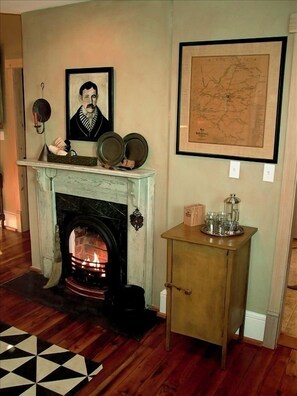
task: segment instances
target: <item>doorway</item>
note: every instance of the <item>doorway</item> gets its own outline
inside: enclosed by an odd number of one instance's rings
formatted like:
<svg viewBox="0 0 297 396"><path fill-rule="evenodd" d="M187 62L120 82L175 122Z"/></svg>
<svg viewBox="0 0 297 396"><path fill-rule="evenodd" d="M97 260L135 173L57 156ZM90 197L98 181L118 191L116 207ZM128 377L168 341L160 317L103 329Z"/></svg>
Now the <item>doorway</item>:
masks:
<svg viewBox="0 0 297 396"><path fill-rule="evenodd" d="M19 110L16 114L16 133L17 155L17 160L20 160L26 158L26 143L25 128L24 105L23 75L23 68L14 68L13 71L13 77L15 93L15 102L16 106ZM25 167L18 167L19 187L19 201L20 209L18 221L18 232L24 232L29 230L29 216L28 201L27 178L27 173Z"/></svg>
<svg viewBox="0 0 297 396"><path fill-rule="evenodd" d="M292 228L292 240L288 266L288 274L285 293L284 293L283 316L282 314L281 330L278 342L278 344L285 346L290 347L297 349L297 201L297 193L295 196L295 201L293 221Z"/></svg>
<svg viewBox="0 0 297 396"><path fill-rule="evenodd" d="M15 168L15 161L26 158L26 145L25 128L24 105L23 76L22 59L10 59L5 61L5 100L6 128L9 133L6 133L5 140L3 143L3 156L2 161L4 178L3 183L4 202L7 203L6 207L8 215L6 217L6 225L20 232L29 231L29 225L28 199L27 182L27 175L25 167L19 167Z"/></svg>

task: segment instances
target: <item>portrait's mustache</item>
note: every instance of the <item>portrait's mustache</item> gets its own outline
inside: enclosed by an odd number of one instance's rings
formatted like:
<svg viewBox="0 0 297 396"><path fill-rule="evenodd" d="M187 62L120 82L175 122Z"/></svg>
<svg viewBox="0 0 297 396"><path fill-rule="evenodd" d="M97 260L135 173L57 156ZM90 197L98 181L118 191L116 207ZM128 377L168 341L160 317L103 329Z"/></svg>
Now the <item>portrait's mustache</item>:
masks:
<svg viewBox="0 0 297 396"><path fill-rule="evenodd" d="M94 111L95 107L93 104L88 104L87 107L88 108L93 109Z"/></svg>

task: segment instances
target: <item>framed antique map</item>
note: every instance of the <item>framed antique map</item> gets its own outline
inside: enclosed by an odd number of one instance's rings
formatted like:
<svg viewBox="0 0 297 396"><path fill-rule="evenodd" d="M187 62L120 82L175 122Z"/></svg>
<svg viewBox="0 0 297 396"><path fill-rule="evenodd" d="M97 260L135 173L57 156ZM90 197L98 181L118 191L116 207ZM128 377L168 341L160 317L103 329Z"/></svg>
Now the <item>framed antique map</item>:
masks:
<svg viewBox="0 0 297 396"><path fill-rule="evenodd" d="M179 69L176 154L219 157L253 161L277 163L279 138L282 91L287 38L282 36L273 38L248 39L221 41L179 43Z"/></svg>

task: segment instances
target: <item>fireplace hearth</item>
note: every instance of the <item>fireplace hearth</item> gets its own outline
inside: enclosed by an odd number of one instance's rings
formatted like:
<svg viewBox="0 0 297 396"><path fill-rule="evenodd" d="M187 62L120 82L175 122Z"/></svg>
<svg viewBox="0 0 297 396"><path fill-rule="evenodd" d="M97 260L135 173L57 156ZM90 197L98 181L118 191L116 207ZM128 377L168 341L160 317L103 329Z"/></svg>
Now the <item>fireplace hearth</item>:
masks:
<svg viewBox="0 0 297 396"><path fill-rule="evenodd" d="M105 265L106 278L109 282L108 274L111 270L120 285L135 285L144 289L146 306L151 305L152 299L153 238L154 208L154 195L155 171L141 168L129 171L115 170L108 170L100 166L80 166L27 159L18 161L18 165L28 166L28 177L36 179L36 214L32 216L35 220L37 214L36 226L39 228L31 227L32 266L40 270L46 278L50 278L53 272L55 236L55 225L60 224L56 210L57 198L58 194L84 198L104 202L108 205L113 204L125 205L127 216L125 220L126 230L126 262L124 267L124 257L120 252L120 270L118 268L119 264L113 257L112 249L108 251L109 241L101 237L107 245L108 259ZM111 226L113 234L116 238L116 247L121 252L123 248L122 244L117 240L118 232L116 227L117 223L111 224L108 217L114 217L104 214L98 216L94 213L90 216L95 217L109 228ZM71 211L63 214L64 218L70 219L73 215ZM76 282L78 274L73 277L70 272L67 276ZM66 279L66 270L63 265L62 279ZM103 290L105 280L103 275L101 281ZM78 215L86 214L82 208ZM68 259L71 264L71 257L68 250ZM108 265L112 256L112 266ZM80 227L81 223L74 226ZM116 276L113 271L118 271ZM82 228L87 227L83 223ZM99 231L95 226L95 232Z"/></svg>

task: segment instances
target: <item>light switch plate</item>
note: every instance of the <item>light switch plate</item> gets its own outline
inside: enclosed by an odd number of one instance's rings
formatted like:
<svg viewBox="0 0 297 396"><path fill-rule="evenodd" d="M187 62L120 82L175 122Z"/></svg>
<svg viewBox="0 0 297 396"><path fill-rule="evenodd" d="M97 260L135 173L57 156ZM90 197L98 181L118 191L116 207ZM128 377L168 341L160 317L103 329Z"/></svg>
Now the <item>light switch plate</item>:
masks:
<svg viewBox="0 0 297 396"><path fill-rule="evenodd" d="M0 140L4 140L4 130L0 130Z"/></svg>
<svg viewBox="0 0 297 396"><path fill-rule="evenodd" d="M240 172L240 161L232 161L234 160L230 161L229 176L231 178L239 178Z"/></svg>
<svg viewBox="0 0 297 396"><path fill-rule="evenodd" d="M270 182L274 182L275 165L273 164L264 164L263 177L263 181Z"/></svg>

